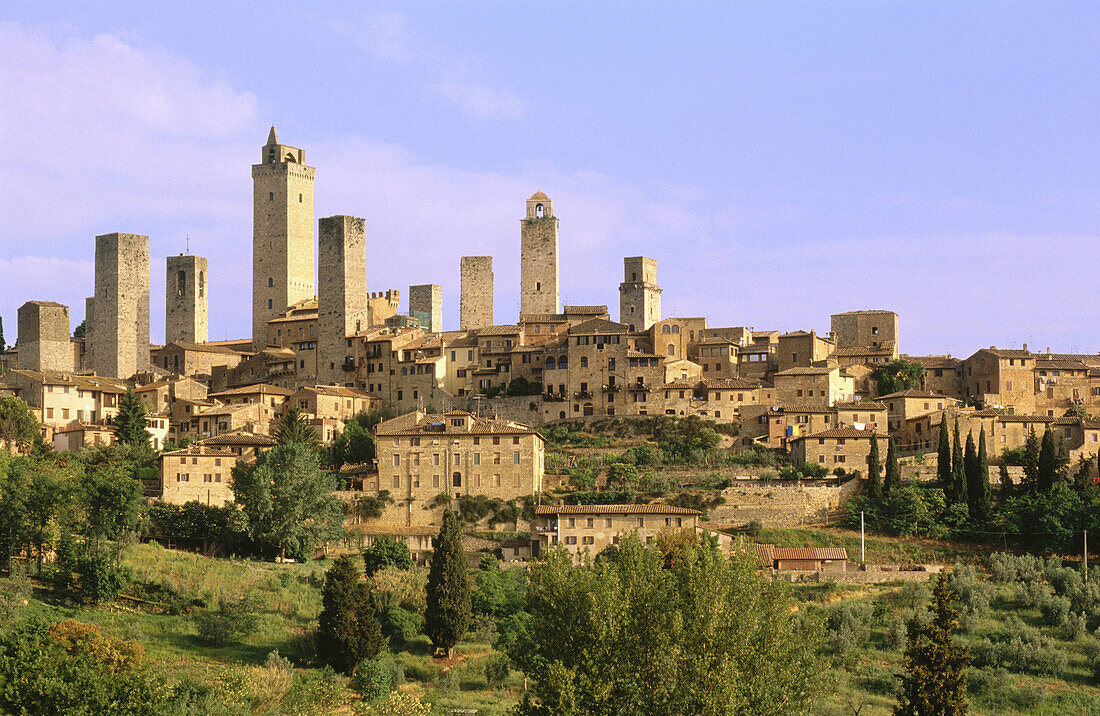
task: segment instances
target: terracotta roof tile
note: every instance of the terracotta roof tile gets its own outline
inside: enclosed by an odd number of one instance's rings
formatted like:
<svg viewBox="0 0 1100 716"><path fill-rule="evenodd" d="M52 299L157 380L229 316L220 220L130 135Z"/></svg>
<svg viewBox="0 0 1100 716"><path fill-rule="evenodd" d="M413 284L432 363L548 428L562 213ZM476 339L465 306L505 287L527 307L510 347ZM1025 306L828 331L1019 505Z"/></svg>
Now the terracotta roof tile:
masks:
<svg viewBox="0 0 1100 716"><path fill-rule="evenodd" d="M684 515L702 515L700 511L663 504L609 504L607 505L566 505L540 506L536 508L536 515L577 514L661 514Z"/></svg>

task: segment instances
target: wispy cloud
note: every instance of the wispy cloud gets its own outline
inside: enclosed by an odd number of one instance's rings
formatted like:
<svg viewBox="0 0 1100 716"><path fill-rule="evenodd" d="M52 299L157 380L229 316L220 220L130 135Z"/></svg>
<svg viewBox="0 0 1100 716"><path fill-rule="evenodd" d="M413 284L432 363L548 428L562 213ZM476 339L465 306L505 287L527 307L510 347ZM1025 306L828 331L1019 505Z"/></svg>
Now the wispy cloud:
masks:
<svg viewBox="0 0 1100 716"><path fill-rule="evenodd" d="M486 119L506 119L521 116L526 105L521 98L506 89L490 86L473 67L474 58L455 52L424 36L411 26L405 15L397 12L374 9L366 11L357 19L339 21L332 25L337 33L350 38L372 57L379 60L417 67L424 76L425 87L438 96L447 100L464 113Z"/></svg>

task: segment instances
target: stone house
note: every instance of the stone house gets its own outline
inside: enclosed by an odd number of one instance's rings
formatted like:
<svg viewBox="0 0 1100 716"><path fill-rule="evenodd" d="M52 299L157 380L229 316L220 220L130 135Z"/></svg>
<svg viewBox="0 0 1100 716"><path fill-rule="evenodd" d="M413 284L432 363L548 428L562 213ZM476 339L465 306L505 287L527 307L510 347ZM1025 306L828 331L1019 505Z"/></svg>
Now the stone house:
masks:
<svg viewBox="0 0 1100 716"><path fill-rule="evenodd" d="M1049 416L1061 416L1072 406L1087 406L1092 409L1092 386L1089 375L1090 369L1082 360L1061 358L1040 354L1036 358L1033 370L1035 398L1035 412Z"/></svg>
<svg viewBox="0 0 1100 716"><path fill-rule="evenodd" d="M151 360L153 365L171 373L182 376L211 376L215 366L230 368L236 367L243 358L241 353L223 346L198 343L171 342L152 351Z"/></svg>
<svg viewBox="0 0 1100 716"><path fill-rule="evenodd" d="M830 429L793 438L789 441L791 465L798 467L808 462L824 466L831 472L837 468L842 468L847 472L858 471L862 474L866 474L867 466L867 458L870 453L872 440L877 440L880 458L884 466L888 440L886 435L870 430L859 430L849 427Z"/></svg>
<svg viewBox="0 0 1100 716"><path fill-rule="evenodd" d="M738 363L738 356L739 344L734 340L716 337L706 337L697 345L695 353L692 357L693 361L701 366L701 372L705 377L713 379L734 379L739 376Z"/></svg>
<svg viewBox="0 0 1100 716"><path fill-rule="evenodd" d="M204 383L190 378L182 378L159 380L135 388L135 393L145 403L147 410L158 412L167 412L171 409L171 405L178 399L205 400L209 389Z"/></svg>
<svg viewBox="0 0 1100 716"><path fill-rule="evenodd" d="M444 389L448 394L458 397L469 395L477 392L474 373L480 366L480 358L477 336L467 331L459 334L450 336L444 334L444 350L447 356L446 369L446 375L444 379Z"/></svg>
<svg viewBox="0 0 1100 716"><path fill-rule="evenodd" d="M845 548L829 547L830 548L812 547L780 548L770 544L756 544L755 546L761 565L776 571L816 571L828 573L846 573L848 557Z"/></svg>
<svg viewBox="0 0 1100 716"><path fill-rule="evenodd" d="M892 311L878 310L860 310L831 315L830 329L838 349L855 347L866 348L875 348L884 347L891 350L890 360L898 358L899 334L898 315Z"/></svg>
<svg viewBox="0 0 1100 716"><path fill-rule="evenodd" d="M822 367L796 367L781 371L775 375L774 384L777 402L781 404L809 404L827 407L838 401L851 401L854 397L854 383L851 377L841 373L837 366L824 366Z"/></svg>
<svg viewBox="0 0 1100 716"><path fill-rule="evenodd" d="M998 349L994 347L979 350L965 360L963 368L963 395L983 407L1011 408L1016 414L1032 414L1035 410L1034 370L1037 356L1028 351L1026 345L1021 349Z"/></svg>
<svg viewBox="0 0 1100 716"><path fill-rule="evenodd" d="M249 385L208 394L206 397L210 400L227 405L237 405L260 404L265 405L276 413L282 412L284 405L290 396L295 393L291 389L274 385L259 383L260 384Z"/></svg>
<svg viewBox="0 0 1100 716"><path fill-rule="evenodd" d="M706 318L696 317L690 318L669 318L653 323L646 333L649 345L653 347L654 352L663 356L669 361L683 359L688 359L696 353L696 345L702 338L703 333L707 328Z"/></svg>
<svg viewBox="0 0 1100 716"><path fill-rule="evenodd" d="M859 429L867 429L885 433L888 420L888 408L885 403L874 401L859 401L851 402L839 401L833 405L837 414L836 427L850 426Z"/></svg>
<svg viewBox="0 0 1100 716"><path fill-rule="evenodd" d="M804 331L800 330L780 335L778 339L778 372L782 372L797 367L811 367L825 360L832 354L836 347L831 340L818 336L815 331Z"/></svg>
<svg viewBox="0 0 1100 716"><path fill-rule="evenodd" d="M118 400L126 391L127 383L118 379L95 376L82 376L13 369L6 374L5 378L15 393L25 401L39 419L43 426L52 429L64 427L74 421L91 425L107 424L118 413Z"/></svg>
<svg viewBox="0 0 1100 716"><path fill-rule="evenodd" d="M159 499L172 504L182 504L192 501L197 501L207 505L220 506L233 499L230 483L231 470L238 459L232 452L203 445L195 444L183 449L164 453L159 458Z"/></svg>
<svg viewBox="0 0 1100 716"><path fill-rule="evenodd" d="M255 460L257 451L271 448L277 444L276 440L268 435L239 431L225 433L198 441L198 444L220 451L230 451L237 459L251 462Z"/></svg>
<svg viewBox="0 0 1100 716"><path fill-rule="evenodd" d="M358 389L339 386L319 386L300 388L286 398L286 408L297 407L305 414L314 418L335 420L344 423L362 412L369 412L377 401L371 394Z"/></svg>
<svg viewBox="0 0 1100 716"><path fill-rule="evenodd" d="M906 423L909 419L955 407L959 401L930 391L915 389L909 389L881 396L877 399L888 407L888 423L887 428L891 435L897 436L900 442L907 443L912 441L913 437L905 434Z"/></svg>
<svg viewBox="0 0 1100 716"><path fill-rule="evenodd" d="M963 399L963 360L949 356L901 356L907 360L921 364L926 369L921 381L921 389L957 399Z"/></svg>
<svg viewBox="0 0 1100 716"><path fill-rule="evenodd" d="M609 546L619 543L621 537L634 532L643 543L650 543L660 532L673 530L697 533L700 511L661 504L617 504L613 505L568 505L538 506L532 528L532 553L536 557L559 545L572 554L575 563L581 563L586 556L593 558Z"/></svg>
<svg viewBox="0 0 1100 716"><path fill-rule="evenodd" d="M705 378L700 380L689 380L673 381L662 386L664 411L666 415L686 416L695 415L719 422L733 422L738 420L743 406L757 405L768 401L773 389L763 387L759 382L741 379L725 379Z"/></svg>

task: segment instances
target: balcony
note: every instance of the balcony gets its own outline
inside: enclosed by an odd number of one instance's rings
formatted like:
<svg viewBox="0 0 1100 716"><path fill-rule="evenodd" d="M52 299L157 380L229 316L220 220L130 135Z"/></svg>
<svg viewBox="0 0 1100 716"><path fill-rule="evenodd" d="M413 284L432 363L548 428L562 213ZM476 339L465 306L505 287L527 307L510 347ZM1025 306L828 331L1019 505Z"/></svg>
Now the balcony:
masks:
<svg viewBox="0 0 1100 716"><path fill-rule="evenodd" d="M533 530L537 533L541 533L545 534L550 533L556 533L557 529L557 524L543 525L537 525L533 525Z"/></svg>
<svg viewBox="0 0 1100 716"><path fill-rule="evenodd" d="M341 366L344 371L349 372L355 371L356 367L356 363L354 357L346 356Z"/></svg>
<svg viewBox="0 0 1100 716"><path fill-rule="evenodd" d="M622 386L617 384L609 384L601 386L604 392L616 393L622 391Z"/></svg>
<svg viewBox="0 0 1100 716"><path fill-rule="evenodd" d="M654 388L651 384L641 383L636 383L630 386L630 390L635 391L651 392Z"/></svg>
<svg viewBox="0 0 1100 716"><path fill-rule="evenodd" d="M574 391L574 398L579 399L590 399L594 397L593 391L589 390Z"/></svg>
<svg viewBox="0 0 1100 716"><path fill-rule="evenodd" d="M549 391L543 394L544 400L558 402L565 400L565 395L561 393L556 393L552 391Z"/></svg>

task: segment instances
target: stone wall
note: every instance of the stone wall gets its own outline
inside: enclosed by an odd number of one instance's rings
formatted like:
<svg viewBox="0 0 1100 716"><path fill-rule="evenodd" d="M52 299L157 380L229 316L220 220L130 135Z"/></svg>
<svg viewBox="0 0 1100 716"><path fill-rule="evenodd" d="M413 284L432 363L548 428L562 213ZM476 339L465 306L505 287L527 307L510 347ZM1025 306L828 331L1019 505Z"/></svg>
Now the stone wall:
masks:
<svg viewBox="0 0 1100 716"><path fill-rule="evenodd" d="M460 330L469 330L482 328L493 325L494 301L494 278L491 256L465 256L460 258Z"/></svg>
<svg viewBox="0 0 1100 716"><path fill-rule="evenodd" d="M837 520L846 501L861 490L861 480L852 479L838 486L767 484L736 485L721 491L726 503L709 510L708 523L734 527L744 525L757 519L766 527L790 527L808 524L827 524Z"/></svg>
<svg viewBox="0 0 1100 716"><path fill-rule="evenodd" d="M128 378L150 365L149 333L150 319L148 236L113 233L96 237L95 262L95 292L93 318L94 326L91 331L92 351L91 368L99 375Z"/></svg>
<svg viewBox="0 0 1100 716"><path fill-rule="evenodd" d="M74 370L73 353L70 342L69 330L70 324L68 307L58 303L45 301L28 301L19 308L17 316L18 336L18 367L22 369L52 372L70 372Z"/></svg>
<svg viewBox="0 0 1100 716"><path fill-rule="evenodd" d="M208 306L207 287L209 278L208 271L208 260L202 256L182 255L166 257L165 342L205 343L208 339Z"/></svg>
<svg viewBox="0 0 1100 716"><path fill-rule="evenodd" d="M558 219L554 217L551 200L537 194L527 201L526 219L521 220L521 314L557 314L559 307L559 292Z"/></svg>
<svg viewBox="0 0 1100 716"><path fill-rule="evenodd" d="M367 293L365 269L366 257L364 222L362 218L343 216L320 218L318 249L318 306L317 383L342 385L354 381L354 372L344 370L345 357L354 357L355 347L347 345L347 337L365 328L368 322Z"/></svg>
<svg viewBox="0 0 1100 716"><path fill-rule="evenodd" d="M409 314L422 320L425 316L428 320L423 325L424 330L430 333L442 332L442 287L434 284L410 286L409 291Z"/></svg>

